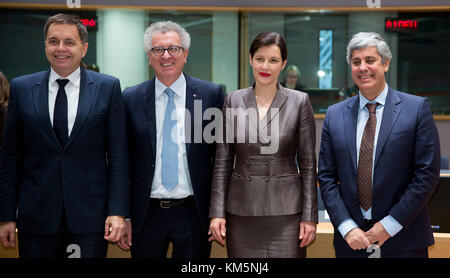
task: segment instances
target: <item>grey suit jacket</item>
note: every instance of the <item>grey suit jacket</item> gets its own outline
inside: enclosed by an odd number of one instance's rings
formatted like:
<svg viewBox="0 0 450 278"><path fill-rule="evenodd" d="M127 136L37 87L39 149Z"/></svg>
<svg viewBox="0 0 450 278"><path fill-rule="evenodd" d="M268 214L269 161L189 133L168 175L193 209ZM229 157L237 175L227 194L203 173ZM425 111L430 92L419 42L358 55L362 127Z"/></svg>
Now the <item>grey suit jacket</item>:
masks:
<svg viewBox="0 0 450 278"><path fill-rule="evenodd" d="M252 87L231 92L226 98L222 112L224 116L223 124L224 142L217 145L212 187L210 210L209 214L210 218L219 217L225 217L226 212L237 215L246 216L264 216L287 215L302 213L302 221L318 222L315 144L315 123L311 105L307 94L302 92L288 89L278 84L278 90L266 116L260 122L258 116L255 95ZM246 111L248 116L244 122L240 116L239 112ZM296 154L298 158L298 170L295 161Z"/></svg>

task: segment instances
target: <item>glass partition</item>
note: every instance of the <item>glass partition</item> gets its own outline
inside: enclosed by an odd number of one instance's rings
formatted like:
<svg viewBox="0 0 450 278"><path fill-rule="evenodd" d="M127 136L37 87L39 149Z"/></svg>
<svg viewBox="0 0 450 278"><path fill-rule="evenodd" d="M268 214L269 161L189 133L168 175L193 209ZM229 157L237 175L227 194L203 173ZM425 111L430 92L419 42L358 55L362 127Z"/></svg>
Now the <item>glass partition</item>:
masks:
<svg viewBox="0 0 450 278"><path fill-rule="evenodd" d="M160 20L173 20L186 28L193 38L185 72L195 77L221 84L226 92L250 86L253 82L253 76L249 63L248 50L253 38L261 32L276 31L284 37L288 46L288 65L296 65L300 72L299 82L305 92L309 93L315 113L323 114L331 104L341 101L358 93L351 78L350 69L345 60L347 43L353 34L362 31L372 31L380 33L390 45L393 56L386 78L389 87L409 93L427 97L430 101L434 115L450 115L450 12L423 12L405 13L394 11L353 12L327 11L274 12L222 11L204 9L193 11L171 9L162 11L142 10L136 11L101 9L89 11L74 11L89 23L91 19L97 20L98 28L89 29L89 48L87 56L83 60L85 64L99 64L101 71L116 76L125 83L124 87L144 81L153 76L143 49L130 50L126 45L111 39L134 32L131 44L142 46L142 34L148 24ZM0 14L0 30L3 42L0 46L0 70L4 72L8 79L46 69L48 65L44 52L43 26L48 16L65 11L49 10L1 9ZM129 25L125 22L120 30L108 24L113 17L108 11L124 14L123 18L129 18L136 14L142 14L142 24ZM144 62L136 63L121 57L132 52L140 54L134 58ZM287 78L287 71L280 75L280 82ZM130 26L141 26L137 30L129 30ZM124 75L127 70L131 73L132 77ZM120 67L121 71L112 71Z"/></svg>

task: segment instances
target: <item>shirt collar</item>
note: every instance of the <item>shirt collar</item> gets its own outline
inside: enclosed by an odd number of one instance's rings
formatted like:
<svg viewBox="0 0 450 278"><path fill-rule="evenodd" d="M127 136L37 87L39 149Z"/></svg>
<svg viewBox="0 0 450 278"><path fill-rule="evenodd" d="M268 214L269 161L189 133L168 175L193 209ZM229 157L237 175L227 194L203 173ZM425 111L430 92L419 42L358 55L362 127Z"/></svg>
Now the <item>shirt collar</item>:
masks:
<svg viewBox="0 0 450 278"><path fill-rule="evenodd" d="M182 73L179 77L169 88L172 89L175 93L175 94L179 96L183 96L185 93L186 84L186 80L184 74ZM168 88L168 87L161 82L159 81L157 77L155 77L155 94L156 98L158 98L163 94L165 89Z"/></svg>
<svg viewBox="0 0 450 278"><path fill-rule="evenodd" d="M375 100L371 101L370 101L366 98L359 92L359 110L361 110L365 107L367 103L379 103L379 104L384 106L385 104L388 90L388 86L385 82L385 87L383 91L378 96Z"/></svg>
<svg viewBox="0 0 450 278"><path fill-rule="evenodd" d="M51 85L56 84L56 80L59 79L68 79L70 83L71 83L77 87L79 87L80 83L80 79L81 71L79 66L77 69L68 76L66 77L62 77L51 68L49 79L49 84Z"/></svg>

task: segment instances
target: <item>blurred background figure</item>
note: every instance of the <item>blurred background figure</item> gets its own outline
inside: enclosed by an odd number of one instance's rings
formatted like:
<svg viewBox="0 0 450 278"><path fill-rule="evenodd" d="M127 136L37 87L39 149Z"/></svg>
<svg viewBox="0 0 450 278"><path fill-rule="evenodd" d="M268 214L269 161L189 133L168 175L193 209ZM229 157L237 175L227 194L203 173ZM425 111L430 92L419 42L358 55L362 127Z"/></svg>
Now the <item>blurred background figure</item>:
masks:
<svg viewBox="0 0 450 278"><path fill-rule="evenodd" d="M297 66L293 65L289 65L286 69L285 71L285 75L284 79L281 83L283 86L288 88L300 91L304 91L305 86L299 82L300 78L300 72Z"/></svg>
<svg viewBox="0 0 450 278"><path fill-rule="evenodd" d="M87 66L86 64L86 69L91 70L96 72L100 72L99 66L96 64L88 64Z"/></svg>
<svg viewBox="0 0 450 278"><path fill-rule="evenodd" d="M2 150L3 136L6 118L7 108L8 99L9 95L9 84L4 74L0 71L0 156L1 158Z"/></svg>

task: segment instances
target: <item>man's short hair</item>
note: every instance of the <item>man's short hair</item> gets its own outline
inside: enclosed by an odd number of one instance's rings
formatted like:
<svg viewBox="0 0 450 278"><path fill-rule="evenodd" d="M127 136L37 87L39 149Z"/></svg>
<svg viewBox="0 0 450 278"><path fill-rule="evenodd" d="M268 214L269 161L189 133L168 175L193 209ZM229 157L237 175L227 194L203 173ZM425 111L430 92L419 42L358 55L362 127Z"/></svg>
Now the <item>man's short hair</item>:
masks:
<svg viewBox="0 0 450 278"><path fill-rule="evenodd" d="M392 55L389 47L386 42L381 36L380 34L373 32L359 32L353 36L349 43L347 47L346 59L349 66L351 63L352 54L355 49L364 49L373 46L375 46L379 55L380 55L384 66L386 62L392 58Z"/></svg>
<svg viewBox="0 0 450 278"><path fill-rule="evenodd" d="M55 15L48 18L44 27L44 33L45 41L47 38L48 30L51 24L64 24L75 25L77 28L80 38L83 43L87 43L88 34L87 30L83 23L81 22L79 17L77 15L65 14L60 13Z"/></svg>
<svg viewBox="0 0 450 278"><path fill-rule="evenodd" d="M181 40L181 45L185 50L189 49L191 41L189 33L182 27L178 24L171 21L160 21L152 24L147 28L144 34L144 48L147 53L151 50L152 46L151 44L153 35L158 32L165 33L172 31L176 32L180 36Z"/></svg>

